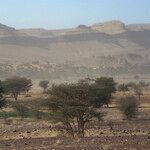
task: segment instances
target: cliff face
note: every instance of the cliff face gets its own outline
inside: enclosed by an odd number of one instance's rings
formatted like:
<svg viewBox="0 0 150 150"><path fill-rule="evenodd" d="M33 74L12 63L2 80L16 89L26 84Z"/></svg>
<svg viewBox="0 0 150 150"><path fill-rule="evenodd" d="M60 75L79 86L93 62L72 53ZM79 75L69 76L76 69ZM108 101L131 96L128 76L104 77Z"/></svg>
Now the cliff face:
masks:
<svg viewBox="0 0 150 150"><path fill-rule="evenodd" d="M92 25L91 28L97 31L102 32L109 34L116 34L121 33L126 31L126 29L125 24L119 21L108 21L110 22L99 23Z"/></svg>

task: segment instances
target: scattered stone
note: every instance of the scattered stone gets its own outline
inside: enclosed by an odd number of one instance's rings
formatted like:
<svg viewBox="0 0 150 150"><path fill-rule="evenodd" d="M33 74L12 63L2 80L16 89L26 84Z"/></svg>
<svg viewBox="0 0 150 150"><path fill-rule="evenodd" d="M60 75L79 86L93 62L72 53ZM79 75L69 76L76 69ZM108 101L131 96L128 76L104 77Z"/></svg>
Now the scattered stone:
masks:
<svg viewBox="0 0 150 150"><path fill-rule="evenodd" d="M6 143L5 146L11 146L11 144L10 143Z"/></svg>
<svg viewBox="0 0 150 150"><path fill-rule="evenodd" d="M9 131L7 130L3 133L7 133Z"/></svg>
<svg viewBox="0 0 150 150"><path fill-rule="evenodd" d="M126 133L126 129L125 131L124 129L122 133Z"/></svg>
<svg viewBox="0 0 150 150"><path fill-rule="evenodd" d="M15 132L17 132L17 130L12 131Z"/></svg>
<svg viewBox="0 0 150 150"><path fill-rule="evenodd" d="M36 132L38 130L36 129L31 132Z"/></svg>

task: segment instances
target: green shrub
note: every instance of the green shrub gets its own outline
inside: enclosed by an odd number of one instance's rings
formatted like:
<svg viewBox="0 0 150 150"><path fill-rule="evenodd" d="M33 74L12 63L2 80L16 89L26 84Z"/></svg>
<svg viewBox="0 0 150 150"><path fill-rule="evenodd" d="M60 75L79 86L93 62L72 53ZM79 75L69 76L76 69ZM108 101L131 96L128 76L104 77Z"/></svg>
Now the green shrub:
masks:
<svg viewBox="0 0 150 150"><path fill-rule="evenodd" d="M11 112L1 111L0 114L0 118L6 118L13 117L17 117L17 113L15 112L9 111Z"/></svg>
<svg viewBox="0 0 150 150"><path fill-rule="evenodd" d="M31 112L33 117L37 119L41 119L43 114L41 113L43 112L39 111L39 109L33 109L32 112Z"/></svg>
<svg viewBox="0 0 150 150"><path fill-rule="evenodd" d="M130 120L132 118L136 116L138 111L138 106L137 99L133 96L127 96L129 97L124 97L120 99L119 104L119 108L126 117L126 118Z"/></svg>
<svg viewBox="0 0 150 150"><path fill-rule="evenodd" d="M28 116L28 108L22 104L20 103L15 103L13 106L14 110L17 112L18 116L19 116L23 118Z"/></svg>

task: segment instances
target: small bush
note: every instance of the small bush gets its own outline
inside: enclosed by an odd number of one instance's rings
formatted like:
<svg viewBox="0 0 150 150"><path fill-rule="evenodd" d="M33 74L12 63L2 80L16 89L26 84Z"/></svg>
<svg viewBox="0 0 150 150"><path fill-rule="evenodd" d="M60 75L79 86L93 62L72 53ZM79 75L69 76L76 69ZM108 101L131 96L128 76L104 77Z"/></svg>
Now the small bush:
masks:
<svg viewBox="0 0 150 150"><path fill-rule="evenodd" d="M32 110L32 116L37 119L41 119L43 114L41 113L43 112L39 111L39 109L36 109Z"/></svg>
<svg viewBox="0 0 150 150"><path fill-rule="evenodd" d="M6 102L5 98L1 97L0 98L0 109L1 109L6 106Z"/></svg>
<svg viewBox="0 0 150 150"><path fill-rule="evenodd" d="M130 120L132 118L136 116L138 111L138 106L137 99L133 96L129 96L127 97L121 98L119 102L119 108L126 117L126 118Z"/></svg>
<svg viewBox="0 0 150 150"><path fill-rule="evenodd" d="M27 107L20 103L15 103L13 106L14 110L17 112L18 116L23 117L21 118L27 117L28 109Z"/></svg>
<svg viewBox="0 0 150 150"><path fill-rule="evenodd" d="M0 118L6 118L13 117L17 117L17 113L15 112L10 111L10 112L9 112L4 111L0 112Z"/></svg>
<svg viewBox="0 0 150 150"><path fill-rule="evenodd" d="M129 91L128 85L126 84L120 84L118 87L118 91L120 91L124 92Z"/></svg>

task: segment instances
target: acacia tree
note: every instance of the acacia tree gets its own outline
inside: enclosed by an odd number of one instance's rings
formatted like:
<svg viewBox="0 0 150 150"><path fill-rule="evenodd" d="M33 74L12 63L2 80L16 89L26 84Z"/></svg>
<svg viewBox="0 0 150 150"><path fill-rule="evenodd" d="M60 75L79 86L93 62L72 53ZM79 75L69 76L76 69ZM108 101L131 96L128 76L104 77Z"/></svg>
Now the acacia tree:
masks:
<svg viewBox="0 0 150 150"><path fill-rule="evenodd" d="M137 95L140 102L141 97L143 94L141 87L138 85L134 87L135 96L136 95Z"/></svg>
<svg viewBox="0 0 150 150"><path fill-rule="evenodd" d="M32 82L31 80L24 77L14 76L16 77L8 78L4 81L5 89L6 92L12 94L12 95L15 99L16 101L18 98L18 94L19 96L22 92L26 92L30 90L32 86Z"/></svg>
<svg viewBox="0 0 150 150"><path fill-rule="evenodd" d="M140 81L139 84L140 87L148 87L150 84L145 82L146 81Z"/></svg>
<svg viewBox="0 0 150 150"><path fill-rule="evenodd" d="M7 118L4 111L3 110L4 107L6 107L6 100L3 95L4 93L4 89L3 84L0 80L0 108L4 113L4 119L6 123L6 118Z"/></svg>
<svg viewBox="0 0 150 150"><path fill-rule="evenodd" d="M39 84L40 87L43 88L43 92L45 93L49 86L49 81L45 80L46 81L40 81Z"/></svg>
<svg viewBox="0 0 150 150"><path fill-rule="evenodd" d="M84 137L85 129L86 124L91 121L95 118L101 121L103 114L97 111L96 112L96 108L92 106L90 101L91 97L95 97L94 92L92 96L91 87L91 85L87 83L75 83L73 84L67 84L53 85L50 90L50 96L51 96L46 105L50 110L54 112L54 116L53 119L57 120L61 122L62 122L64 128L67 132L68 133L74 137L76 135L80 137Z"/></svg>
<svg viewBox="0 0 150 150"><path fill-rule="evenodd" d="M4 106L5 108L6 103L5 99L3 95L4 94L4 90L1 80L0 83L0 108L1 110Z"/></svg>
<svg viewBox="0 0 150 150"><path fill-rule="evenodd" d="M97 78L95 81L94 87L95 85L95 88L96 86L95 91L97 94L97 99L94 100L96 100L95 103L97 103L97 106L101 105L103 101L103 104L107 105L108 108L109 106L110 101L111 103L112 94L116 92L116 83L115 83L113 78L101 77L102 78Z"/></svg>
<svg viewBox="0 0 150 150"><path fill-rule="evenodd" d="M129 91L128 85L123 83L124 84L120 84L118 87L118 91L121 91L125 94L126 91Z"/></svg>
<svg viewBox="0 0 150 150"><path fill-rule="evenodd" d="M138 85L134 82L130 82L126 84L128 88L133 89Z"/></svg>

